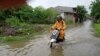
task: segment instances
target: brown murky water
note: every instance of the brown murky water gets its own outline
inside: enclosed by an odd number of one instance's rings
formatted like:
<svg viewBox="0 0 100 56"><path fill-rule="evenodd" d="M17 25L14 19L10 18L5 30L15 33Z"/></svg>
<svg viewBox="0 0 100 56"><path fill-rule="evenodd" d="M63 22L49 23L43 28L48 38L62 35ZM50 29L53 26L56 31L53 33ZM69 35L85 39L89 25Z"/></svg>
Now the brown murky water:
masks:
<svg viewBox="0 0 100 56"><path fill-rule="evenodd" d="M66 41L62 43L56 44L54 44L54 46L51 50L49 47L49 34L47 34L40 37L44 37L45 38L40 38L35 40L31 40L29 44L21 48L11 48L10 46L6 45L4 45L0 46L0 56L100 56L100 39L96 38L93 36L93 32L90 30L92 29L91 25L91 21L87 20L89 21L84 22L84 24L80 26L70 29L66 31Z"/></svg>

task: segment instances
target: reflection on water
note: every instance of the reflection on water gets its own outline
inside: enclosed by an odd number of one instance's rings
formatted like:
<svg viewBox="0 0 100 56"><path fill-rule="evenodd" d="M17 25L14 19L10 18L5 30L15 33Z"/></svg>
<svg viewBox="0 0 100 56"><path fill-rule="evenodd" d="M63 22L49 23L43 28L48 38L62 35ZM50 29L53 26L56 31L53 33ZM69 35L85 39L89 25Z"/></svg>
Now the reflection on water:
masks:
<svg viewBox="0 0 100 56"><path fill-rule="evenodd" d="M58 46L56 47L51 49L51 52L49 56L65 56L63 54L63 50L62 46Z"/></svg>

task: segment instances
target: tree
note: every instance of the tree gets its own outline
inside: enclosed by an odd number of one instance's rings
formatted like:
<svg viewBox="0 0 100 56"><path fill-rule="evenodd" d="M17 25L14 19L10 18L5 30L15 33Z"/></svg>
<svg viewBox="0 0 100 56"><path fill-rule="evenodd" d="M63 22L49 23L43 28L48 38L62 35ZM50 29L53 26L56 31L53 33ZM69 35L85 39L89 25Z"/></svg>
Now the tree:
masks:
<svg viewBox="0 0 100 56"><path fill-rule="evenodd" d="M93 21L97 22L100 22L100 0L96 0L92 2L90 6L91 12L91 16L92 16L96 19Z"/></svg>
<svg viewBox="0 0 100 56"><path fill-rule="evenodd" d="M55 18L61 13L59 13L55 10L51 8L47 8L49 9L46 9L45 13L46 19L46 21L53 23L54 22L58 19Z"/></svg>
<svg viewBox="0 0 100 56"><path fill-rule="evenodd" d="M2 20L2 21L7 23L8 25L8 23L12 25L13 22L11 21L15 20L16 21L17 20L22 23L36 23L37 25L37 23L41 24L45 24L49 23L47 24L52 23L55 21L53 19L59 14L54 10L47 8L49 9L46 9L40 6L35 8L33 8L30 6L26 4L23 5L17 8L3 9L0 10L0 21ZM1 23L2 22L0 22L0 23ZM18 24L19 24L19 23L18 22ZM14 25L14 24L13 23L13 25Z"/></svg>
<svg viewBox="0 0 100 56"><path fill-rule="evenodd" d="M78 5L76 9L76 11L78 15L80 22L83 22L84 18L86 18L87 11L86 10L84 6L82 6Z"/></svg>
<svg viewBox="0 0 100 56"><path fill-rule="evenodd" d="M44 9L44 8L40 6L33 9L33 23L45 23L50 24L48 23L53 23L55 18L58 14L57 11L53 10L49 8L48 9Z"/></svg>

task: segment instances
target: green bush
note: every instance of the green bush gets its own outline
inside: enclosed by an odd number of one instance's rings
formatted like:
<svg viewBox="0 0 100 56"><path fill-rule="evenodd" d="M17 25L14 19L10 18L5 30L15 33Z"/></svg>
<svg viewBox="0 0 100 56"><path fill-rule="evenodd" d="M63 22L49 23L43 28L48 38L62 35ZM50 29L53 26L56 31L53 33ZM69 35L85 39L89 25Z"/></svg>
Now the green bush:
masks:
<svg viewBox="0 0 100 56"><path fill-rule="evenodd" d="M7 17L6 22L9 26L14 27L19 26L21 22L20 22L18 18L14 17L10 18L8 18Z"/></svg>
<svg viewBox="0 0 100 56"><path fill-rule="evenodd" d="M0 10L0 22L1 20L8 23L9 25L13 26L17 26L21 23L20 22L30 23L39 24L48 24L53 23L55 18L57 17L59 13L56 11L50 8L46 9L42 7L38 6L40 7L33 8L30 6L26 4L18 8L14 8L2 10Z"/></svg>
<svg viewBox="0 0 100 56"><path fill-rule="evenodd" d="M33 23L44 24L48 24L53 23L55 18L57 17L59 13L57 11L50 9L52 8L45 9L42 7L37 7L33 9L33 16L32 21Z"/></svg>

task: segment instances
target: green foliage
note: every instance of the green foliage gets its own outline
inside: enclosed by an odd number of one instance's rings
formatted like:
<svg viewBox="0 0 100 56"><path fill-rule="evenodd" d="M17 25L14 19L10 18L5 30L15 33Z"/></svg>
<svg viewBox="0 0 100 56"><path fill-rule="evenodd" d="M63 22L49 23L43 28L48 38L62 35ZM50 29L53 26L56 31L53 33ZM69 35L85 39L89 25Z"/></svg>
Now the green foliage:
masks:
<svg viewBox="0 0 100 56"><path fill-rule="evenodd" d="M54 18L59 14L57 12L53 10L48 8L49 9L45 9L42 7L38 7L34 8L33 12L34 16L33 14L34 19L33 17L33 23L37 23L41 24L39 23L46 24L44 23L49 24L54 22Z"/></svg>
<svg viewBox="0 0 100 56"><path fill-rule="evenodd" d="M3 42L7 43L11 43L13 42L20 41L18 42L29 39L31 38L27 35L23 36L3 36L2 38ZM32 35L31 36L32 38ZM29 37L29 38L28 39L28 37Z"/></svg>
<svg viewBox="0 0 100 56"><path fill-rule="evenodd" d="M50 8L49 8L45 11L45 15L47 19L45 20L50 23L50 22L53 23L57 20L56 17L60 14L58 12Z"/></svg>
<svg viewBox="0 0 100 56"><path fill-rule="evenodd" d="M100 13L99 9L100 11L100 0L96 0L92 2L90 7L92 12L91 11L91 15L95 15L95 13Z"/></svg>
<svg viewBox="0 0 100 56"><path fill-rule="evenodd" d="M87 11L86 10L84 6L78 5L76 10L79 15L81 15L81 17L86 18Z"/></svg>
<svg viewBox="0 0 100 56"><path fill-rule="evenodd" d="M10 21L11 19L10 20L7 18L15 18L15 20L20 20L18 21L29 23L33 23L38 24L36 23L41 24L47 24L55 22L54 21L54 19L58 14L56 11L48 8L49 9L43 9L45 8L38 6L40 7L33 8L30 6L26 4L18 8L4 9L0 10L0 22L1 20L6 21L4 20Z"/></svg>
<svg viewBox="0 0 100 56"><path fill-rule="evenodd" d="M9 37L2 39L6 42L15 41L17 39L18 40L20 38L16 38L16 39L11 36L11 38L9 35Z"/></svg>
<svg viewBox="0 0 100 56"><path fill-rule="evenodd" d="M13 18L8 18L6 19L6 23L12 27L14 27L19 26L21 22L19 21L20 20L15 17L11 17Z"/></svg>
<svg viewBox="0 0 100 56"><path fill-rule="evenodd" d="M4 20L5 20L3 10L0 10L0 22Z"/></svg>
<svg viewBox="0 0 100 56"><path fill-rule="evenodd" d="M34 13L33 17L34 15L33 22L34 23L43 23L43 20L44 22L46 18L45 13L45 9L41 7L36 7L35 9L34 7L33 13Z"/></svg>
<svg viewBox="0 0 100 56"><path fill-rule="evenodd" d="M100 23L100 0L96 0L92 2L90 6L91 12L91 16L93 16L97 22L99 20Z"/></svg>
<svg viewBox="0 0 100 56"><path fill-rule="evenodd" d="M99 24L95 23L93 25L95 31L95 35L98 37L100 37L100 22Z"/></svg>

